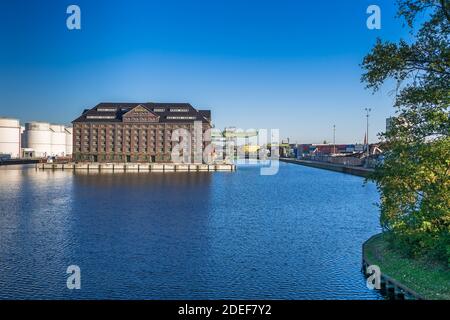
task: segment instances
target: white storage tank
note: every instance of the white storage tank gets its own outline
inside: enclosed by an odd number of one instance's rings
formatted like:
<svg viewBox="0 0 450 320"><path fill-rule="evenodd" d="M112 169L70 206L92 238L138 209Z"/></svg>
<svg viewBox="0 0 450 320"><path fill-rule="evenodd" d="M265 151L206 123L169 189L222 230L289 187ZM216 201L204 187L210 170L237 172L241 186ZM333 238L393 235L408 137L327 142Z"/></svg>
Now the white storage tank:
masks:
<svg viewBox="0 0 450 320"><path fill-rule="evenodd" d="M0 154L9 155L13 158L17 158L20 157L20 146L21 140L20 129L20 125L19 120L15 119L7 118L0 118Z"/></svg>
<svg viewBox="0 0 450 320"><path fill-rule="evenodd" d="M50 129L50 124L43 122L33 122L25 124L24 140L25 144L23 147L33 149L35 153L34 154L35 157L46 157L51 155L52 151L52 132Z"/></svg>
<svg viewBox="0 0 450 320"><path fill-rule="evenodd" d="M24 148L24 136L25 126L21 125L20 128L20 133L21 137L20 141L21 149Z"/></svg>
<svg viewBox="0 0 450 320"><path fill-rule="evenodd" d="M73 145L73 128L71 127L67 127L65 128L66 134L66 155L68 156L72 155Z"/></svg>
<svg viewBox="0 0 450 320"><path fill-rule="evenodd" d="M65 126L61 125L52 124L50 125L51 137L51 155L54 156L64 156L66 153L66 135Z"/></svg>

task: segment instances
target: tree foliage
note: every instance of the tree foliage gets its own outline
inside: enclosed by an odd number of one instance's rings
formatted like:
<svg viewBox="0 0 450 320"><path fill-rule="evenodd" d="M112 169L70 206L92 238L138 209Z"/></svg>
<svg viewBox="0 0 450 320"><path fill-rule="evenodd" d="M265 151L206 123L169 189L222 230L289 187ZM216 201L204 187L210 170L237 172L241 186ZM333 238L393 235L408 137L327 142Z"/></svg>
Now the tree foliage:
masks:
<svg viewBox="0 0 450 320"><path fill-rule="evenodd" d="M401 40L397 43L378 40L369 54L364 58L362 66L364 70L362 81L366 83L367 87L376 91L389 79L394 79L396 83L396 97L395 101L396 115L392 120L391 128L381 136L385 142L386 151L383 163L378 166L373 177L377 184L381 195L381 226L392 235L392 242L413 256L431 256L436 259L450 263L450 115L449 111L450 97L450 0L398 0L399 9L398 15L404 19L411 32L412 41ZM416 31L418 18L425 20Z"/></svg>

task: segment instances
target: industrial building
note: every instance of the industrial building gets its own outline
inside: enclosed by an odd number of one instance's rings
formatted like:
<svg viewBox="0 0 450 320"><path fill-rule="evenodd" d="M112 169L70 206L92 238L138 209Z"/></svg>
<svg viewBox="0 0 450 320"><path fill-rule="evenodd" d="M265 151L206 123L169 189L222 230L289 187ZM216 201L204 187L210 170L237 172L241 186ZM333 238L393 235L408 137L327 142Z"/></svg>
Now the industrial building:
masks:
<svg viewBox="0 0 450 320"><path fill-rule="evenodd" d="M190 146L197 144L194 130L198 130L202 136L201 150L202 154L211 139L210 135L211 123L211 110L197 110L188 103L101 103L91 109L85 110L80 117L73 121L73 160L78 161L103 162L173 162L172 155L172 149L177 142L172 140L172 134L174 130L181 129L190 134L192 140L188 141ZM190 148L190 159L196 159L194 148ZM199 129L195 125L200 125Z"/></svg>
<svg viewBox="0 0 450 320"><path fill-rule="evenodd" d="M72 128L67 128L63 125L52 124L44 122L31 122L25 124L25 129L23 133L23 147L26 151L27 156L37 158L53 156L62 157L72 155Z"/></svg>
<svg viewBox="0 0 450 320"><path fill-rule="evenodd" d="M71 156L72 155L73 147L73 128L71 127L65 127L65 146L66 150L65 152L67 156Z"/></svg>
<svg viewBox="0 0 450 320"><path fill-rule="evenodd" d="M72 128L61 125L52 124L44 122L33 122L27 123L21 127L19 119L5 118L0 118L0 155L1 159L30 158L42 158L51 156L62 157L70 156L72 153Z"/></svg>
<svg viewBox="0 0 450 320"><path fill-rule="evenodd" d="M258 139L258 131L254 129L245 130L234 127L226 127L220 134L216 131L213 141L216 147L216 152L218 155L219 159L223 159L227 160L239 157L240 156L244 157L250 154L256 154L260 148Z"/></svg>
<svg viewBox="0 0 450 320"><path fill-rule="evenodd" d="M15 119L7 118L0 118L0 156L3 158L16 158L20 157L21 151L21 131L20 124L19 120Z"/></svg>

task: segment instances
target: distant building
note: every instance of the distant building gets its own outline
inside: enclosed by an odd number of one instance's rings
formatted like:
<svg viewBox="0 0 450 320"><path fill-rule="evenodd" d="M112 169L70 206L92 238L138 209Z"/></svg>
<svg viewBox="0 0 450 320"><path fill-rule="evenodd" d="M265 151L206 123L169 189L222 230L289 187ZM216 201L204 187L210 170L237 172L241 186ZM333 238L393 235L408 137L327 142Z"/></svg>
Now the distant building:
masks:
<svg viewBox="0 0 450 320"><path fill-rule="evenodd" d="M358 153L362 153L364 150L364 145L360 144L335 144L337 145L329 144L298 144L293 147L293 152L296 158L315 157L329 156L350 155Z"/></svg>
<svg viewBox="0 0 450 320"><path fill-rule="evenodd" d="M217 145L221 147L224 160L229 160L238 157L245 157L252 153L256 154L260 147L258 144L258 131L254 129L243 130L235 127L226 127L221 134L222 134L222 138L216 137Z"/></svg>
<svg viewBox="0 0 450 320"><path fill-rule="evenodd" d="M197 110L188 103L101 103L91 109L84 111L81 116L73 121L73 160L78 161L109 162L173 162L172 153L174 145L180 143L172 140L172 134L174 130L183 129L191 135L191 140L186 142L191 146L196 145L194 129L196 124L200 125L200 133L203 137L201 148L202 154L211 139L210 131L211 127L211 110ZM194 148L190 148L189 152L184 149L180 151L180 156L188 156L190 151L191 159L195 159Z"/></svg>
<svg viewBox="0 0 450 320"><path fill-rule="evenodd" d="M220 159L220 160L225 159L225 154L226 140L221 130L216 128L215 128L211 130L211 142L214 148L214 152L213 150L215 160Z"/></svg>
<svg viewBox="0 0 450 320"><path fill-rule="evenodd" d="M394 118L395 117L390 117L386 119L386 133L389 133L392 129Z"/></svg>
<svg viewBox="0 0 450 320"><path fill-rule="evenodd" d="M0 154L3 159L12 158L16 158L20 157L21 141L21 130L19 120L15 119L7 118L0 118Z"/></svg>
<svg viewBox="0 0 450 320"><path fill-rule="evenodd" d="M355 150L353 150L357 153L361 153L364 152L364 151L366 148L364 144L355 144Z"/></svg>
<svg viewBox="0 0 450 320"><path fill-rule="evenodd" d="M71 156L73 152L73 127L66 127L65 130L66 134L65 135L65 141L66 155Z"/></svg>

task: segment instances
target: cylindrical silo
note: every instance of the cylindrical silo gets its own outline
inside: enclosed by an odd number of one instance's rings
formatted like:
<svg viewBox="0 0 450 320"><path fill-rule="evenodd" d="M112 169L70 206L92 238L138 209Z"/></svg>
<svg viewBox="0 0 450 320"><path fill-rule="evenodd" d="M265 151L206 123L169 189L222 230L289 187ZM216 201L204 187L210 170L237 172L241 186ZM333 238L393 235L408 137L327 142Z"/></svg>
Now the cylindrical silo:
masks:
<svg viewBox="0 0 450 320"><path fill-rule="evenodd" d="M71 127L66 127L66 155L68 156L72 155L73 145L73 128Z"/></svg>
<svg viewBox="0 0 450 320"><path fill-rule="evenodd" d="M19 120L15 119L5 118L0 118L0 154L6 155L10 155L12 159L20 157L20 127Z"/></svg>
<svg viewBox="0 0 450 320"><path fill-rule="evenodd" d="M24 136L25 126L21 125L20 128L20 137L21 135L20 142L20 147L23 148L24 148ZM21 151L21 156L22 154L22 149Z"/></svg>
<svg viewBox="0 0 450 320"><path fill-rule="evenodd" d="M66 126L62 125L51 124L50 126L51 134L51 155L54 156L64 156L66 153L66 134L65 127Z"/></svg>
<svg viewBox="0 0 450 320"><path fill-rule="evenodd" d="M52 132L50 129L50 124L42 122L32 122L25 124L25 141L23 141L27 144L23 147L29 148L34 150L36 157L46 157L51 155L52 151Z"/></svg>

